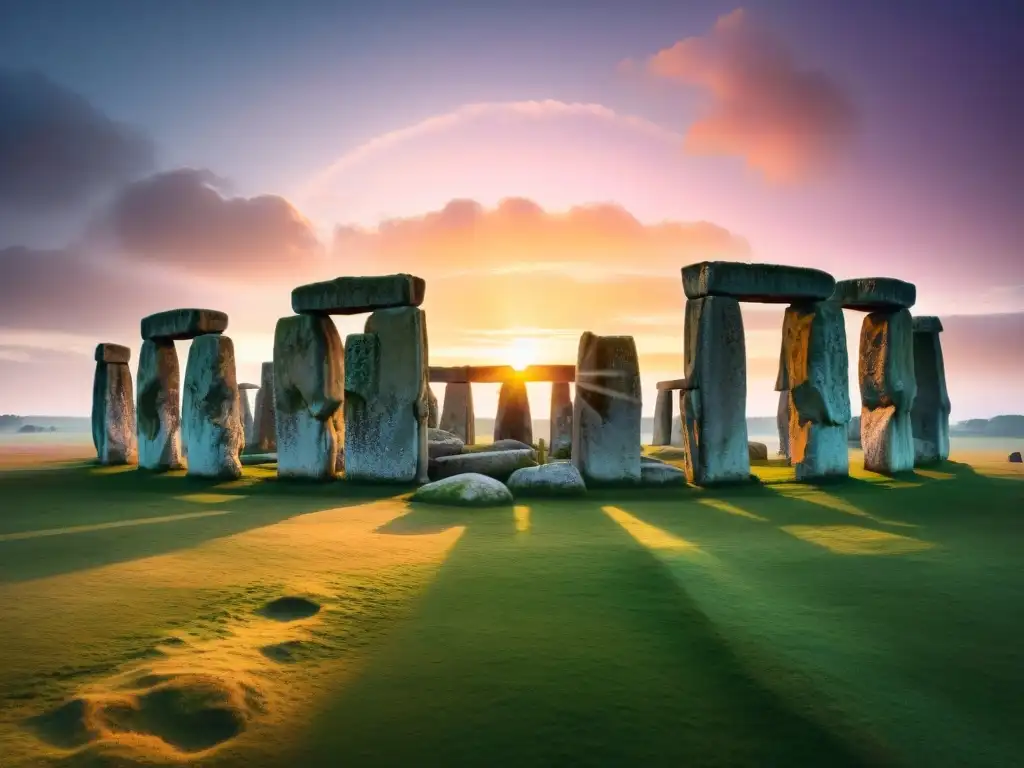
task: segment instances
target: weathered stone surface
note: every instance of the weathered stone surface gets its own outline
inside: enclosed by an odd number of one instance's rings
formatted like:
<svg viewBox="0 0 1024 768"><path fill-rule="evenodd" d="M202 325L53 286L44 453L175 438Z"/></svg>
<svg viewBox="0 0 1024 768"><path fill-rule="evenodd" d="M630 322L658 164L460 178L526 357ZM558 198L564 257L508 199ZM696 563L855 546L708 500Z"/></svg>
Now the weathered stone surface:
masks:
<svg viewBox="0 0 1024 768"><path fill-rule="evenodd" d="M779 391L779 400L777 412L777 427L780 444L778 455L790 459L790 443L789 428L791 417L791 413L793 406L790 392L786 390Z"/></svg>
<svg viewBox="0 0 1024 768"><path fill-rule="evenodd" d="M860 339L859 376L862 405L868 408L894 406L900 411L911 411L917 390L914 362L912 319L907 309L893 312L875 312L867 315L864 320Z"/></svg>
<svg viewBox="0 0 1024 768"><path fill-rule="evenodd" d="M795 468L797 481L847 476L849 472L849 456L847 440L847 427L843 425L822 424L811 422L800 422L798 414L794 412L790 432L791 463Z"/></svg>
<svg viewBox="0 0 1024 768"><path fill-rule="evenodd" d="M422 486L415 491L410 500L416 503L450 506L473 507L509 506L513 501L512 493L502 482L473 472L448 477Z"/></svg>
<svg viewBox="0 0 1024 768"><path fill-rule="evenodd" d="M912 308L916 302L916 285L896 279L888 278L873 277L838 281L831 299L848 309L870 312L891 311Z"/></svg>
<svg viewBox="0 0 1024 768"><path fill-rule="evenodd" d="M180 375L178 358L173 342L169 340L145 340L141 347L136 381L137 385L137 400L136 421L139 467L150 470L161 471L182 468L180 425Z"/></svg>
<svg viewBox="0 0 1024 768"><path fill-rule="evenodd" d="M1021 452L1014 452L1008 455L1008 461L1011 463L1020 463L1024 462Z"/></svg>
<svg viewBox="0 0 1024 768"><path fill-rule="evenodd" d="M572 445L573 403L570 394L569 383L563 382L554 382L552 386L551 401L549 449L551 458L570 458Z"/></svg>
<svg viewBox="0 0 1024 768"><path fill-rule="evenodd" d="M935 324L920 324L925 330L917 331L918 323L915 317L913 340L915 378L918 390L911 409L911 420L915 453L915 465L920 466L947 460L949 456L949 417L951 406L946 385L943 355L938 331L930 330ZM923 318L927 320L938 318Z"/></svg>
<svg viewBox="0 0 1024 768"><path fill-rule="evenodd" d="M874 409L863 408L861 416L861 440L864 453L864 466L866 470L887 474L910 470L914 467L914 451L911 422L909 412L898 411L893 405Z"/></svg>
<svg viewBox="0 0 1024 768"><path fill-rule="evenodd" d="M253 413L246 391L239 387L239 410L242 427L244 442L246 449L252 445L254 434L254 418Z"/></svg>
<svg viewBox="0 0 1024 768"><path fill-rule="evenodd" d="M448 477L466 473L478 473L504 482L519 468L537 466L532 449L517 449L519 450L482 451L439 458L431 463L431 479Z"/></svg>
<svg viewBox="0 0 1024 768"><path fill-rule="evenodd" d="M680 407L683 422L681 442L688 455L684 465L689 483L707 485L748 480L750 476L746 412L746 360L743 324L738 301L734 298L715 296L686 301L684 358L689 389L681 392Z"/></svg>
<svg viewBox="0 0 1024 768"><path fill-rule="evenodd" d="M128 364L130 361L131 352L129 348L121 345L110 343L102 343L97 345L94 356L96 362L119 364Z"/></svg>
<svg viewBox="0 0 1024 768"><path fill-rule="evenodd" d="M768 458L768 449L766 443L752 441L748 441L748 456L751 461L766 461Z"/></svg>
<svg viewBox="0 0 1024 768"><path fill-rule="evenodd" d="M425 298L425 281L421 278L407 274L346 277L299 286L292 291L292 310L297 313L330 314L351 315L392 308L420 306Z"/></svg>
<svg viewBox="0 0 1024 768"><path fill-rule="evenodd" d="M860 416L853 416L847 426L847 439L848 443L856 445L858 448L860 445Z"/></svg>
<svg viewBox="0 0 1024 768"><path fill-rule="evenodd" d="M935 316L917 316L913 318L913 329L914 333L941 333L943 330L941 319Z"/></svg>
<svg viewBox="0 0 1024 768"><path fill-rule="evenodd" d="M99 463L105 465L135 464L138 457L132 377L128 363L113 363L98 361L95 370L92 409L92 433Z"/></svg>
<svg viewBox="0 0 1024 768"><path fill-rule="evenodd" d="M585 331L581 336L578 353L576 394L574 404L571 459L588 485L600 484L637 483L640 479L641 427L641 385L637 352L634 340L631 336L599 336Z"/></svg>
<svg viewBox="0 0 1024 768"><path fill-rule="evenodd" d="M538 466L521 468L512 473L507 483L515 498L538 496L556 496L560 497L581 496L586 493L586 485L578 470L569 462L559 461Z"/></svg>
<svg viewBox="0 0 1024 768"><path fill-rule="evenodd" d="M673 419L673 402L676 396L672 390L658 390L656 397L653 428L652 445L661 446L671 444Z"/></svg>
<svg viewBox="0 0 1024 768"><path fill-rule="evenodd" d="M689 388L686 379L674 379L657 382L656 387L657 391L676 391Z"/></svg>
<svg viewBox="0 0 1024 768"><path fill-rule="evenodd" d="M275 424L279 477L325 480L335 477L343 437L337 434L335 413L344 403L345 352L336 328L330 317L298 315L279 319L275 331L273 381Z"/></svg>
<svg viewBox="0 0 1024 768"><path fill-rule="evenodd" d="M500 387L497 411L494 427L494 440L513 439L529 444L533 443L532 422L528 393L524 382L517 380L504 382Z"/></svg>
<svg viewBox="0 0 1024 768"><path fill-rule="evenodd" d="M373 482L409 483L426 481L429 457L427 442L427 362L428 356L426 318L422 311L413 306L376 310L366 321L366 333L349 336L350 350L346 357L346 476L352 479Z"/></svg>
<svg viewBox="0 0 1024 768"><path fill-rule="evenodd" d="M458 436L468 445L475 444L475 417L472 394L472 389L469 383L453 383L446 384L443 408L440 421L440 428Z"/></svg>
<svg viewBox="0 0 1024 768"><path fill-rule="evenodd" d="M428 455L430 459L436 459L447 456L460 454L464 448L464 442L458 436L440 429L428 429Z"/></svg>
<svg viewBox="0 0 1024 768"><path fill-rule="evenodd" d="M276 437L274 383L274 369L273 362L263 362L261 368L261 385L255 396L253 436L252 442L253 450L267 453L276 451Z"/></svg>
<svg viewBox="0 0 1024 768"><path fill-rule="evenodd" d="M727 296L743 301L763 303L791 303L799 301L814 301L828 299L837 284L831 275L816 269L778 265L731 262L703 262L683 267L682 272L684 292L687 299L698 299L710 296Z"/></svg>
<svg viewBox="0 0 1024 768"><path fill-rule="evenodd" d="M436 429L439 424L439 404L436 396L428 383L427 392L427 406L428 410L427 425L428 429Z"/></svg>
<svg viewBox="0 0 1024 768"><path fill-rule="evenodd" d="M156 313L143 318L141 322L141 335L144 340L164 339L169 340L181 340L192 339L201 335L222 333L226 330L228 323L228 316L223 312L207 309L185 308Z"/></svg>
<svg viewBox="0 0 1024 768"><path fill-rule="evenodd" d="M247 383L243 382L238 384L238 388L240 391L259 390L261 386L256 384L251 383Z"/></svg>
<svg viewBox="0 0 1024 768"><path fill-rule="evenodd" d="M786 309L783 322L782 351L783 389L790 391L793 405L801 422L837 425L846 425L852 416L849 394L849 365L844 317L839 305L832 302L818 302L811 304L792 305Z"/></svg>
<svg viewBox="0 0 1024 768"><path fill-rule="evenodd" d="M643 462L641 466L641 484L648 486L683 486L687 484L687 479L685 471L673 465L660 462Z"/></svg>
<svg viewBox="0 0 1024 768"><path fill-rule="evenodd" d="M528 450L534 451L531 445L512 438L506 438L498 440L486 445L478 446L478 450L489 451Z"/></svg>
<svg viewBox="0 0 1024 768"><path fill-rule="evenodd" d="M226 336L210 334L197 337L192 341L186 366L182 416L183 433L187 442L188 475L200 477L234 479L241 475L241 464L239 458L244 442L242 418L240 411L240 394L237 387L233 341Z"/></svg>

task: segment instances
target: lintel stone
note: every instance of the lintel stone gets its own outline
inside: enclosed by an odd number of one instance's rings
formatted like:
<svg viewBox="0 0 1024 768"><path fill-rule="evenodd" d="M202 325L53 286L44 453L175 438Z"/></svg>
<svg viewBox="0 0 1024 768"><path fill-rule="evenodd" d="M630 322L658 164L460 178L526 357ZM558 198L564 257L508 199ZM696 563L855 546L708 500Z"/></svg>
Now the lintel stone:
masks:
<svg viewBox="0 0 1024 768"><path fill-rule="evenodd" d="M118 364L126 364L130 362L131 350L127 347L112 343L102 343L97 345L95 352L95 362Z"/></svg>
<svg viewBox="0 0 1024 768"><path fill-rule="evenodd" d="M302 314L338 314L342 315L359 314L385 309L408 306L417 307L422 304L425 294L425 281L421 278L405 273L377 276L350 276L299 286L292 291L292 307L294 312Z"/></svg>
<svg viewBox="0 0 1024 768"><path fill-rule="evenodd" d="M869 312L909 309L916 303L916 285L894 278L870 277L838 281L832 298L847 309Z"/></svg>
<svg viewBox="0 0 1024 768"><path fill-rule="evenodd" d="M829 298L835 287L835 279L827 273L817 269L780 265L717 261L694 264L681 268L685 297L692 300L709 296L727 296L746 302L787 304L802 301L817 301Z"/></svg>
<svg viewBox="0 0 1024 768"><path fill-rule="evenodd" d="M686 378L682 378L680 379L669 380L657 382L656 387L657 391L669 391L684 390L688 388Z"/></svg>
<svg viewBox="0 0 1024 768"><path fill-rule="evenodd" d="M182 308L156 313L143 318L141 322L141 335L144 340L164 339L173 340L189 340L201 335L224 333L228 324L228 317L226 313L214 310L195 308Z"/></svg>
<svg viewBox="0 0 1024 768"><path fill-rule="evenodd" d="M941 333L944 329L940 318L933 316L918 316L913 318L913 333Z"/></svg>

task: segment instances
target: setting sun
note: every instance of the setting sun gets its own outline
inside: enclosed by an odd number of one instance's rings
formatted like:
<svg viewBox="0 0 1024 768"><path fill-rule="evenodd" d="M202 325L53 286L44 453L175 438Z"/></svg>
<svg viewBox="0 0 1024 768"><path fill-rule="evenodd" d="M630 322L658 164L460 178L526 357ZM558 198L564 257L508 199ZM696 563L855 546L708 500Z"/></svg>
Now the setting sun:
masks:
<svg viewBox="0 0 1024 768"><path fill-rule="evenodd" d="M512 343L508 351L508 362L515 370L520 371L525 370L530 364L535 363L537 347L536 341L532 339L522 338L517 338Z"/></svg>

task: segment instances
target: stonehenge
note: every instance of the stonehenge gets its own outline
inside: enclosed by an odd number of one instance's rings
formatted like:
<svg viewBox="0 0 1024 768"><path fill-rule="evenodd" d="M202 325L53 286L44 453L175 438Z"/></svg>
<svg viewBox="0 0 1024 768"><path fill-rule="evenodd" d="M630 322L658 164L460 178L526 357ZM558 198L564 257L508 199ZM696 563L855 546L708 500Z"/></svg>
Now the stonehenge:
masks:
<svg viewBox="0 0 1024 768"><path fill-rule="evenodd" d="M653 445L680 445L681 471L641 458L642 400L638 354L633 337L581 334L576 364L532 365L518 371L507 365L430 367L423 279L407 274L340 278L296 287L291 297L294 314L277 320L272 362L262 363L259 385L237 382L233 341L225 335L228 315L211 309L171 309L141 319L142 342L134 387L129 370L130 350L114 343L96 346L91 431L99 462L159 471L187 468L189 475L227 480L241 476L241 452L277 452L277 474L283 478L421 484L436 476L475 469L491 476L541 462L523 478L547 474L545 460L568 461L585 485L675 483L678 477L702 486L750 480L751 460L766 460L767 446L747 440L746 344L741 302L785 304L777 381L779 452L793 467L797 482L848 476L850 435L859 433L866 470L889 474L948 459L950 407L937 317L911 317L917 288L891 277L836 281L821 270L763 264L701 262L681 269L685 305L682 378L656 382ZM491 455L476 454L473 383L500 383ZM535 450L528 382L551 383L549 452ZM844 310L863 312L857 373L861 400L860 416L852 415ZM368 313L363 330L342 340L330 316ZM182 383L174 342L192 340ZM445 384L443 404L435 395L431 383ZM428 435L447 435L444 445ZM256 389L253 408L246 395Z"/></svg>
<svg viewBox="0 0 1024 768"><path fill-rule="evenodd" d="M124 346L108 343L100 343L96 348L94 357L96 363L94 379L91 423L93 440L99 463L103 465L136 464L138 457L132 377L129 366L130 350Z"/></svg>
<svg viewBox="0 0 1024 768"><path fill-rule="evenodd" d="M574 403L571 460L587 485L637 483L641 480L641 390L638 357L634 339L629 336L599 336L585 331L581 336L576 369L577 389Z"/></svg>
<svg viewBox="0 0 1024 768"><path fill-rule="evenodd" d="M916 467L947 460L949 455L949 426L950 402L946 386L943 355L939 335L943 330L940 318L929 316L921 316L913 318L913 353L917 394L911 409L911 420Z"/></svg>
<svg viewBox="0 0 1024 768"><path fill-rule="evenodd" d="M833 299L845 308L868 313L862 324L859 354L859 383L862 403L860 429L865 469L885 474L913 469L915 456L911 413L917 393L915 368L913 320L909 311L916 301L916 288L911 284L888 278L864 278L837 282Z"/></svg>

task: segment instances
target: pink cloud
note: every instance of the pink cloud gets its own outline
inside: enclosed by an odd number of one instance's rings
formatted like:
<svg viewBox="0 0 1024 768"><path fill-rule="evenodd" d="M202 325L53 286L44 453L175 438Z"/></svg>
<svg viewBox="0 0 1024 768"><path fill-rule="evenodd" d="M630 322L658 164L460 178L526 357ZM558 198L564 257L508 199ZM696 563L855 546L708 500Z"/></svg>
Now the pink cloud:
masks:
<svg viewBox="0 0 1024 768"><path fill-rule="evenodd" d="M683 146L693 154L737 156L772 180L789 181L815 176L832 167L843 155L853 136L856 123L855 109L841 87L826 75L797 64L791 50L741 8L719 18L707 36L686 38L654 54L646 62L646 72L656 77L702 88L710 98L701 116L688 129Z"/></svg>

